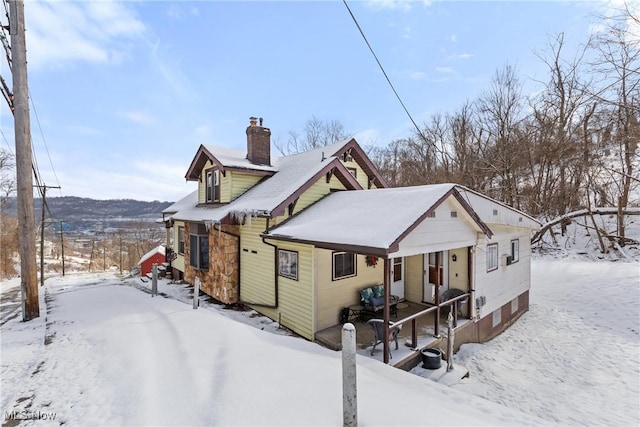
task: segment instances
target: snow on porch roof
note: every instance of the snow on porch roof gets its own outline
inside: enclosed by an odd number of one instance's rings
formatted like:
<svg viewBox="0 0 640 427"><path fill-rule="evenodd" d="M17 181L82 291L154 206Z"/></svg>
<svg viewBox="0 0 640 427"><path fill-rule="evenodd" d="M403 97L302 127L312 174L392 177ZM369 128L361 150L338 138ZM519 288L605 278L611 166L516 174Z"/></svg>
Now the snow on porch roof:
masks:
<svg viewBox="0 0 640 427"><path fill-rule="evenodd" d="M376 255L383 255L393 252L400 239L410 231L448 196L453 196L465 207L478 226L489 235L493 234L458 193L455 184L438 184L422 186L380 189L361 191L346 191L334 193L326 197L291 219L272 229L266 236L279 240L298 241L332 249L341 249Z"/></svg>

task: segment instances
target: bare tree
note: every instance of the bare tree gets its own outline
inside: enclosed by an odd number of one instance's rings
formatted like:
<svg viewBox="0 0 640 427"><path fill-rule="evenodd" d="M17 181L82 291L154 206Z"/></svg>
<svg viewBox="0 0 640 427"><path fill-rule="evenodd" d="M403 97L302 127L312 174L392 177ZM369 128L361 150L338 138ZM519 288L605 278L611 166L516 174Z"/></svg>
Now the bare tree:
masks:
<svg viewBox="0 0 640 427"><path fill-rule="evenodd" d="M314 116L305 123L302 135L297 130L290 130L286 144L282 144L274 139L274 145L279 152L284 155L303 152L311 150L336 143L344 139L348 136L344 129L342 123L336 120L322 120Z"/></svg>
<svg viewBox="0 0 640 427"><path fill-rule="evenodd" d="M7 209L10 199L15 193L16 189L15 166L15 162L13 154L7 150L0 148L0 278L12 277L17 275L16 262L15 258L19 250L19 243L18 222L16 217L9 214Z"/></svg>
<svg viewBox="0 0 640 427"><path fill-rule="evenodd" d="M640 136L640 39L630 31L629 21L638 24L638 17L633 15L626 4L615 17L602 17L606 28L594 36L591 45L599 56L591 65L601 78L600 88L595 94L609 109L612 141L617 147L619 162L611 167L618 176L618 234L621 245L625 240L625 226L622 211L628 206L630 193L636 172L633 165L633 159L637 150Z"/></svg>

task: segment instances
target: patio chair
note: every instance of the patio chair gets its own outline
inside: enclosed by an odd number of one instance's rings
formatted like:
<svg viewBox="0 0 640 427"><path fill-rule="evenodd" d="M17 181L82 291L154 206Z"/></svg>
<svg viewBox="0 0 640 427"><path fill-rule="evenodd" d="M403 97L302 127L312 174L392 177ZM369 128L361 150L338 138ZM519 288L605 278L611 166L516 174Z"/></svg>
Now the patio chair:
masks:
<svg viewBox="0 0 640 427"><path fill-rule="evenodd" d="M384 321L381 319L371 319L366 322L370 325L374 333L374 340L372 349L371 354L373 356L376 346L384 342ZM389 342L395 341L396 351L399 348L398 343L398 335L402 328L402 324L395 326L393 322L389 322L389 335L387 338ZM392 357L390 347L389 350L389 355L391 359Z"/></svg>

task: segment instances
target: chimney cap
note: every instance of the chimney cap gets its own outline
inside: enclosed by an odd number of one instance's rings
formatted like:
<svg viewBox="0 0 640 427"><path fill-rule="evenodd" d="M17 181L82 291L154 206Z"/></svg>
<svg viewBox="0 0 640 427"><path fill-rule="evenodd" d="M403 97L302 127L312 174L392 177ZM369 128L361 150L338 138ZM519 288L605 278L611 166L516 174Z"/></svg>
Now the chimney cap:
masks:
<svg viewBox="0 0 640 427"><path fill-rule="evenodd" d="M258 118L257 120L257 118L252 116L249 120L250 120L250 126L256 126Z"/></svg>

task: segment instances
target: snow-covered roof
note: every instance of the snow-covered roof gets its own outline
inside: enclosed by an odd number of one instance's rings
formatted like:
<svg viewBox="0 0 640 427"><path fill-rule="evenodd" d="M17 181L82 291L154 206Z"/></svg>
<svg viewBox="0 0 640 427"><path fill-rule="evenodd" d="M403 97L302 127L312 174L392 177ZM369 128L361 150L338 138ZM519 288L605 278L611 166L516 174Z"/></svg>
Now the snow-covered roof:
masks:
<svg viewBox="0 0 640 427"><path fill-rule="evenodd" d="M161 212L164 214L174 214L180 210L194 206L198 201L198 190L195 190L189 194L173 204L166 208Z"/></svg>
<svg viewBox="0 0 640 427"><path fill-rule="evenodd" d="M344 248L371 253L387 254L393 252L400 240L410 232L432 210L451 195L467 212L477 228L491 237L492 232L475 210L475 206L464 195L465 187L450 183L422 186L378 189L363 191L336 192L326 197L299 214L271 230L267 235L276 239L304 242L335 249Z"/></svg>
<svg viewBox="0 0 640 427"><path fill-rule="evenodd" d="M141 257L140 262L139 260L138 265L140 265L144 262L149 259L153 256L157 254L165 255L165 248L163 245L159 245L159 246L154 248Z"/></svg>
<svg viewBox="0 0 640 427"><path fill-rule="evenodd" d="M404 232L414 224L453 190L455 184L439 184L437 185L379 189L362 191L336 192L326 197L294 217L271 230L267 235L274 238L323 243L339 246L353 246L363 249L388 250Z"/></svg>
<svg viewBox="0 0 640 427"><path fill-rule="evenodd" d="M226 168L238 168L263 171L274 171L278 170L274 166L264 165L257 165L248 160L245 152L207 144L203 144L208 152L214 156L220 163L220 164Z"/></svg>
<svg viewBox="0 0 640 427"><path fill-rule="evenodd" d="M276 215L281 213L275 211L295 196L298 190L321 175L328 169L336 168L342 171L341 178L350 182L351 188L360 189L361 187L336 157L327 157L326 153L334 152L351 140L345 140L339 143L302 153L280 157L273 159L274 167L277 172L262 182L252 188L228 204L215 206L196 205L197 201L192 202L190 206L185 206L173 215L173 219L188 221L199 221L219 223L228 216L243 217L249 215L257 216L268 215Z"/></svg>

